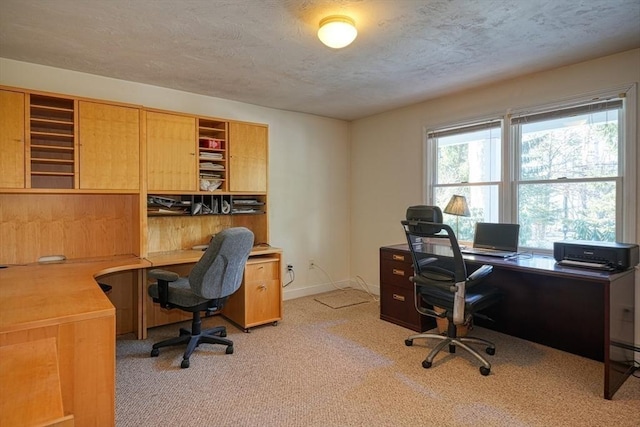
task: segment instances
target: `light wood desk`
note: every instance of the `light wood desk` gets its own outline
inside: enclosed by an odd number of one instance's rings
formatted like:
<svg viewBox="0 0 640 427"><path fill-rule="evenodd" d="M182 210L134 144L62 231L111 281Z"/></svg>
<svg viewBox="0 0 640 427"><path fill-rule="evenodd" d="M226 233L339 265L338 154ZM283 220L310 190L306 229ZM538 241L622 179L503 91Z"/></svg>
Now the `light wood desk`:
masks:
<svg viewBox="0 0 640 427"><path fill-rule="evenodd" d="M96 283L95 277L123 270L141 270L150 266L149 262L132 255L66 261L61 263L16 265L0 269L0 347L42 342L54 338L57 355L59 378L64 415L73 415L76 425L91 425L112 426L115 422L115 308ZM38 366L31 366L29 372L34 378L25 377L21 381L42 381L38 376L42 371ZM3 388L12 388L12 384L2 384ZM56 354L51 354L51 360L55 359ZM39 348L53 348L43 345ZM14 408L17 412L23 408Z"/></svg>
<svg viewBox="0 0 640 427"><path fill-rule="evenodd" d="M116 308L97 284L97 279L125 273L133 273L134 280L132 298L136 334L139 339L146 338L148 302L146 291L146 270L152 268L187 265L198 261L204 252L189 250L153 254L146 259L130 255L99 258L68 260L60 263L15 265L0 269L0 348L32 343L39 348L52 349L49 339L54 339L57 355L59 379L64 415L72 416L77 426L91 425L112 426L115 422L115 360ZM232 310L224 315L245 328L260 324L279 321L282 316L280 269L281 249L257 246L252 250L245 272L244 290L236 293L235 302L229 300ZM269 272L272 277L269 283L259 274L255 290L258 294L251 294L253 287L247 287L247 275L252 270ZM25 362L26 381L31 381L36 385L42 380L37 376L43 371L36 366L30 366ZM256 321L244 318L245 312L251 310L252 304L257 304L261 318ZM3 388L13 389L11 384L2 384ZM51 360L57 359L55 354L51 354ZM20 411L21 407L10 410ZM46 355L39 360L47 360Z"/></svg>

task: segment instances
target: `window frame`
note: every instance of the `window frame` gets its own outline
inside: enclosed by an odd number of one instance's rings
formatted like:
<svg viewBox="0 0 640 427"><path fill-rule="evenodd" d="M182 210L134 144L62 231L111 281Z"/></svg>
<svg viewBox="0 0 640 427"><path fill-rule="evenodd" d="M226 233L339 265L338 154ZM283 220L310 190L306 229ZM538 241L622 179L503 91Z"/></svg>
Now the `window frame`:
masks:
<svg viewBox="0 0 640 427"><path fill-rule="evenodd" d="M433 139L433 135L459 129L463 131L485 123L499 121L502 130L501 141L501 180L498 184L498 216L500 222L518 222L518 191L520 183L533 185L538 180L520 180L520 171L519 144L513 133L512 121L516 118L541 114L553 114L572 108L582 108L589 104L596 104L609 99L622 101L619 115L618 138L619 144L618 155L618 176L606 178L606 181L616 181L616 241L625 242L635 242L637 230L636 218L637 172L637 142L636 138L637 120L637 84L632 85L557 101L553 103L514 110L509 109L501 117L493 114L442 126L424 127L423 181L424 185L423 197L426 204L433 204L435 199L435 188L486 185L495 183L491 182L437 184L437 145ZM524 251L549 254L552 250L541 248L532 248L522 247ZM595 178L566 178L557 182L586 182ZM542 180L544 184L554 181ZM594 180L604 180L598 177Z"/></svg>

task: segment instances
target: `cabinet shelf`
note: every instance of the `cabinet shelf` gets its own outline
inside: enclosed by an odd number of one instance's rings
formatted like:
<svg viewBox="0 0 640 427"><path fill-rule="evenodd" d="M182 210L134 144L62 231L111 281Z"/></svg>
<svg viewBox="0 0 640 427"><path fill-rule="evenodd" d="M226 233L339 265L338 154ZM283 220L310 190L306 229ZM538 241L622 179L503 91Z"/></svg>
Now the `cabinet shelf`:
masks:
<svg viewBox="0 0 640 427"><path fill-rule="evenodd" d="M38 104L37 102L45 98L39 98L33 96L31 106L32 110L44 110L50 112L60 112L73 113L74 111L73 106L66 107L49 105ZM71 100L61 100L63 99L58 100L54 98L46 98L51 102L61 101L63 102L65 101L72 104L74 102Z"/></svg>
<svg viewBox="0 0 640 427"><path fill-rule="evenodd" d="M74 148L74 147L55 145L32 144L31 146L32 150L42 151L57 152L73 152ZM32 156L32 160L37 159Z"/></svg>
<svg viewBox="0 0 640 427"><path fill-rule="evenodd" d="M32 170L31 175L36 176L34 175L41 176L66 176L73 177L75 173L71 172L63 172L43 171L33 171Z"/></svg>
<svg viewBox="0 0 640 427"><path fill-rule="evenodd" d="M228 123L224 121L204 118L198 118L198 174L200 181L199 188L205 191L210 187L218 186L214 191L227 191L227 141L226 136Z"/></svg>
<svg viewBox="0 0 640 427"><path fill-rule="evenodd" d="M69 189L74 187L76 153L75 148L75 101L70 99L31 94L29 108L30 162L31 188L49 188L58 186ZM48 182L41 177L52 177L56 179Z"/></svg>
<svg viewBox="0 0 640 427"><path fill-rule="evenodd" d="M63 159L41 158L36 158L32 157L32 163L41 163L54 164L58 164L73 165L73 160L69 159Z"/></svg>

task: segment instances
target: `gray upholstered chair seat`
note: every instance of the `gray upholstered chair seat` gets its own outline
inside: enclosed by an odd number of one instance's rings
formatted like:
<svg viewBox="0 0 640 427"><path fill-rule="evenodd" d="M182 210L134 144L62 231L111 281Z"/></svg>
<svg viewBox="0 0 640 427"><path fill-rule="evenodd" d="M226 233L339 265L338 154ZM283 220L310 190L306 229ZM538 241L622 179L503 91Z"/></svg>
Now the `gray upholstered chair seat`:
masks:
<svg viewBox="0 0 640 427"><path fill-rule="evenodd" d="M169 283L168 304L184 307L191 307L198 306L211 300L199 296L192 291L188 278L180 278L176 281ZM159 290L157 284L153 284L148 287L148 295L157 300L159 297Z"/></svg>

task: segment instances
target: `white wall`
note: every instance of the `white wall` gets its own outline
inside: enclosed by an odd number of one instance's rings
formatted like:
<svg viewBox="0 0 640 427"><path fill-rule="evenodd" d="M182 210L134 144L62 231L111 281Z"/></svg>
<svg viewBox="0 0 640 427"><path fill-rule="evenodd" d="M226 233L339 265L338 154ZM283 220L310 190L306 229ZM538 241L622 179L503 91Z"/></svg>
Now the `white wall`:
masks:
<svg viewBox="0 0 640 427"><path fill-rule="evenodd" d="M283 249L284 264L293 264L296 279L285 291L285 299L332 289L329 279L319 270L307 270L308 260L312 259L337 282L349 280L349 122L267 108L147 85L10 60L0 58L0 84L55 93L142 105L148 107L208 116L269 124L269 204L270 244Z"/></svg>
<svg viewBox="0 0 640 427"><path fill-rule="evenodd" d="M622 53L549 71L534 74L492 85L474 89L352 122L351 157L351 276L359 275L379 287L379 265L378 250L380 246L403 243L405 238L400 223L408 206L424 203L423 174L423 129L493 114L503 115L510 109L549 104L588 93L607 90L640 82L640 48ZM640 342L640 271L636 275L636 342ZM635 191L636 225L640 211L640 182L637 182ZM629 139L638 147L638 130ZM640 241L640 230L636 229L636 242ZM640 150L636 149L636 153L640 164Z"/></svg>

